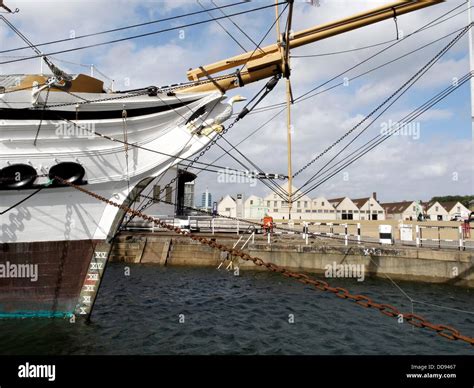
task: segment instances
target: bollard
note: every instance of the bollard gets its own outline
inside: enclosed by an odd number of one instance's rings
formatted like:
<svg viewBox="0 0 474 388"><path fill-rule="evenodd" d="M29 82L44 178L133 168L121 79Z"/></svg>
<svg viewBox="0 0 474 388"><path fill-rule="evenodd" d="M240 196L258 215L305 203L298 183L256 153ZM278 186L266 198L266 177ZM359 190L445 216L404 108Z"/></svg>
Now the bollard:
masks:
<svg viewBox="0 0 474 388"><path fill-rule="evenodd" d="M419 225L416 225L415 232L416 230L416 247L419 247L420 245L420 229Z"/></svg>
<svg viewBox="0 0 474 388"><path fill-rule="evenodd" d="M357 223L357 242L360 246L361 240L361 224L359 223Z"/></svg>
<svg viewBox="0 0 474 388"><path fill-rule="evenodd" d="M211 223L212 235L214 235L214 220L216 219L212 218Z"/></svg>
<svg viewBox="0 0 474 388"><path fill-rule="evenodd" d="M267 244L271 244L271 234L269 233L267 233Z"/></svg>
<svg viewBox="0 0 474 388"><path fill-rule="evenodd" d="M392 226L390 225L379 225L379 240L380 244L389 244L389 245L393 244Z"/></svg>
<svg viewBox="0 0 474 388"><path fill-rule="evenodd" d="M464 250L463 232L463 227L461 226L458 227L459 239L459 250Z"/></svg>
<svg viewBox="0 0 474 388"><path fill-rule="evenodd" d="M237 235L239 235L239 220L237 220L237 229L236 227L237 231Z"/></svg>
<svg viewBox="0 0 474 388"><path fill-rule="evenodd" d="M345 246L349 245L348 244L348 225L346 224L344 224L345 236Z"/></svg>

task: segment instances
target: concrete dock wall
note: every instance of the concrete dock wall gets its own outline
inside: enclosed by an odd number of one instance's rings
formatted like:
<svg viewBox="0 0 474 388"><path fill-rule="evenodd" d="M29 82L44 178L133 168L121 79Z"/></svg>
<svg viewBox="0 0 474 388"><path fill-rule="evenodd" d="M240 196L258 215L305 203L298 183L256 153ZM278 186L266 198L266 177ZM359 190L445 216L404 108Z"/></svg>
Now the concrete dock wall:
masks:
<svg viewBox="0 0 474 388"><path fill-rule="evenodd" d="M365 276L390 277L394 279L442 283L470 287L474 287L474 253L469 251L443 250L397 246L389 247L385 246L343 245L314 243L306 245L300 239L288 240L283 239L268 245L261 236L244 250L251 255L290 269L321 274L325 272L328 265L339 264L363 264L365 268ZM188 238L174 235L120 235L111 254L110 261L163 265L188 266L218 266L221 262L220 252ZM223 235L225 236L205 236L227 246L232 247L237 241L236 236ZM241 269L261 269L252 263L235 258L234 264Z"/></svg>

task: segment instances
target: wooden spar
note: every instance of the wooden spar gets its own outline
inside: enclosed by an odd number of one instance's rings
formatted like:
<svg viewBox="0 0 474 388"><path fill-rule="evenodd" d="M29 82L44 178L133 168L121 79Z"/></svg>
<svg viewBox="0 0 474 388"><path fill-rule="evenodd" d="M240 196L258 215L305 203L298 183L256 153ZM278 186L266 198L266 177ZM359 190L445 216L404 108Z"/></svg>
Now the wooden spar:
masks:
<svg viewBox="0 0 474 388"><path fill-rule="evenodd" d="M473 27L471 27L469 31L469 54L470 70L474 75L474 46ZM470 82L471 86L471 112L472 130L473 135L474 133L474 78L471 78ZM468 2L468 18L469 24L473 23L473 19L472 15L473 11L471 7L472 3L470 0Z"/></svg>
<svg viewBox="0 0 474 388"><path fill-rule="evenodd" d="M286 87L287 109L287 164L288 186L288 216L291 220L292 204L292 176L293 178L292 169L292 136L291 113L291 105L292 99L291 92L290 71L289 56L290 46L285 46L282 55L282 63L283 73L286 78ZM285 33L285 42L289 42L292 23L293 9L293 3L289 3L288 20Z"/></svg>
<svg viewBox="0 0 474 388"><path fill-rule="evenodd" d="M192 69L187 72L188 79L192 81L204 81L213 74L244 65L243 70L238 74L229 74L227 78L215 80L211 82L204 82L198 85L182 88L181 92L198 92L213 91L217 89L228 90L238 87L283 73L280 44L276 43L265 47L260 50L245 53L211 64ZM301 31L295 32L289 42L289 49L295 48L328 38L391 18L441 3L446 0L401 0L333 22L328 23Z"/></svg>

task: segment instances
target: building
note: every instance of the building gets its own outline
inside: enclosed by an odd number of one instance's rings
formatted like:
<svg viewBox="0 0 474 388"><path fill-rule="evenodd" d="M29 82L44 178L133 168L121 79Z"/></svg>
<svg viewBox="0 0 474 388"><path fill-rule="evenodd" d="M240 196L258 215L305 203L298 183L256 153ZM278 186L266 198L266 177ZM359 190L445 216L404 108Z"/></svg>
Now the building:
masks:
<svg viewBox="0 0 474 388"><path fill-rule="evenodd" d="M437 201L435 202L425 203L424 206L426 218L432 221L449 221L450 219L448 211L438 202Z"/></svg>
<svg viewBox="0 0 474 388"><path fill-rule="evenodd" d="M442 205L445 208L449 215L450 220L455 218L456 217L462 217L460 218L465 219L469 218L469 217L471 210L469 209L460 202L453 201L451 202L443 202Z"/></svg>
<svg viewBox="0 0 474 388"><path fill-rule="evenodd" d="M195 181L190 181L192 182L186 182L184 185L184 207L187 208L194 208L195 204L194 202L195 188Z"/></svg>
<svg viewBox="0 0 474 388"><path fill-rule="evenodd" d="M244 218L244 198L243 194L237 194L236 199L236 217L240 218Z"/></svg>
<svg viewBox="0 0 474 388"><path fill-rule="evenodd" d="M329 201L334 207L336 211L336 215L335 220L359 220L360 218L359 209L355 203L351 199L347 197L340 197L342 198L329 199Z"/></svg>
<svg viewBox="0 0 474 388"><path fill-rule="evenodd" d="M384 209L377 200L376 193L373 193L372 197L356 199L352 200L359 210L359 220L386 220L385 214L385 210Z"/></svg>
<svg viewBox="0 0 474 388"><path fill-rule="evenodd" d="M415 201L403 201L401 202L383 203L381 205L385 212L386 219L403 220L417 220L419 214L423 214L423 208Z"/></svg>
<svg viewBox="0 0 474 388"><path fill-rule="evenodd" d="M265 215L266 211L266 207L264 206L264 202L263 198L254 195L249 196L244 202L244 218L249 219L254 219L261 220Z"/></svg>
<svg viewBox="0 0 474 388"><path fill-rule="evenodd" d="M196 175L186 171L175 168L170 168L165 174L155 178L151 178L152 180L146 180L142 183L139 184L135 190L143 190L148 185L150 185L152 192L152 197L153 201L147 209L147 213L155 216L168 217L173 217L176 215L183 215L186 210L185 206L186 198L186 185L196 179ZM174 179L175 179L175 183L166 184Z"/></svg>
<svg viewBox="0 0 474 388"><path fill-rule="evenodd" d="M311 219L318 220L336 220L336 210L332 204L324 197L319 197L312 200L311 209Z"/></svg>
<svg viewBox="0 0 474 388"><path fill-rule="evenodd" d="M219 215L230 217L236 217L237 215L237 203L235 199L229 195L224 196L219 202L217 206L217 211Z"/></svg>
<svg viewBox="0 0 474 388"><path fill-rule="evenodd" d="M309 196L305 195L304 195L294 203L293 202L293 206L292 213L295 215L291 217L293 218L300 219L306 219L311 218L312 214L312 200Z"/></svg>
<svg viewBox="0 0 474 388"><path fill-rule="evenodd" d="M212 202L212 194L208 191L207 187L206 190L201 196L201 205L200 207L204 210L211 210L212 208L213 203Z"/></svg>
<svg viewBox="0 0 474 388"><path fill-rule="evenodd" d="M264 205L266 209L266 214L276 219L289 219L289 208L288 201L275 193L273 192L263 198ZM292 203L291 214L291 219L297 220L306 219L310 219L312 214L311 203L312 201L310 197L304 195L300 198ZM293 185L292 190L293 197L297 197L302 194ZM286 192L288 188L286 183L281 185L282 189Z"/></svg>

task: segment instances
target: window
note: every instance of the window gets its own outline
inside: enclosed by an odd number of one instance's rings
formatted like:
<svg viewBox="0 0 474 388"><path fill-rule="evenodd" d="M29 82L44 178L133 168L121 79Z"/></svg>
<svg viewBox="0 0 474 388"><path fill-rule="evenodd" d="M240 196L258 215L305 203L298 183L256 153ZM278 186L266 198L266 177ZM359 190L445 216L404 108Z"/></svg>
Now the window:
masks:
<svg viewBox="0 0 474 388"><path fill-rule="evenodd" d="M230 212L231 210L231 208L225 208L226 213L227 212Z"/></svg>
<svg viewBox="0 0 474 388"><path fill-rule="evenodd" d="M160 187L159 185L155 185L153 189L153 198L154 202L159 202L160 200Z"/></svg>
<svg viewBox="0 0 474 388"><path fill-rule="evenodd" d="M170 186L166 186L165 194L166 196L166 202L172 202L172 187Z"/></svg>
<svg viewBox="0 0 474 388"><path fill-rule="evenodd" d="M277 207L278 205L278 201L274 201L274 207Z"/></svg>
<svg viewBox="0 0 474 388"><path fill-rule="evenodd" d="M306 201L304 201L304 208L307 208L308 206L308 202Z"/></svg>
<svg viewBox="0 0 474 388"><path fill-rule="evenodd" d="M250 200L250 205L253 205L253 200Z"/></svg>
<svg viewBox="0 0 474 388"><path fill-rule="evenodd" d="M413 206L413 211L416 211L416 206Z"/></svg>
<svg viewBox="0 0 474 388"><path fill-rule="evenodd" d="M273 210L276 214L278 211L278 209L273 209Z"/></svg>
<svg viewBox="0 0 474 388"><path fill-rule="evenodd" d="M267 207L270 207L270 201L267 201Z"/></svg>
<svg viewBox="0 0 474 388"><path fill-rule="evenodd" d="M459 205L457 208L458 213L459 212L461 212L461 209Z"/></svg>
<svg viewBox="0 0 474 388"><path fill-rule="evenodd" d="M325 206L325 202L323 200L321 203L321 206Z"/></svg>
<svg viewBox="0 0 474 388"><path fill-rule="evenodd" d="M300 208L301 206L301 202L299 201L297 201L297 208Z"/></svg>
<svg viewBox="0 0 474 388"><path fill-rule="evenodd" d="M435 208L436 213L437 212L439 211L439 207L437 205Z"/></svg>

